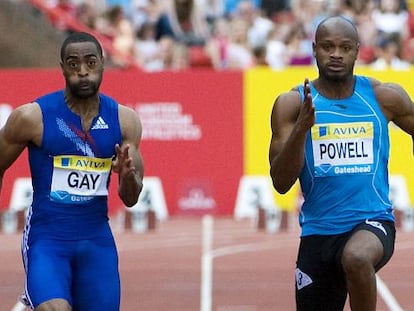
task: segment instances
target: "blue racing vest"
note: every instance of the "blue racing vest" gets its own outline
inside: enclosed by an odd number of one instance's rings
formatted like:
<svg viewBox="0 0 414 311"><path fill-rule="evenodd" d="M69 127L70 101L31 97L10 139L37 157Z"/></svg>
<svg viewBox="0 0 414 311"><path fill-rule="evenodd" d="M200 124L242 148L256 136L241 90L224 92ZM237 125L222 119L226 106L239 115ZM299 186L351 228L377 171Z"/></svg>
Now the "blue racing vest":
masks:
<svg viewBox="0 0 414 311"><path fill-rule="evenodd" d="M66 239L71 240L81 238L106 237L110 234L107 214L108 210L107 201L112 159L115 154L115 144L122 144L122 138L118 115L118 104L110 97L100 94L99 113L94 119L88 132L83 131L80 117L71 111L65 103L63 91L58 91L44 96L36 100L40 107L43 119L43 136L41 146L29 145L29 160L34 192L33 202L28 216L27 230L33 238L41 234L49 238Z"/></svg>
<svg viewBox="0 0 414 311"><path fill-rule="evenodd" d="M356 76L354 92L351 97L344 99L326 99L311 85L311 94L316 110L316 121L313 127L308 131L305 146L305 162L299 178L304 200L299 217L299 221L302 228L302 236L317 234L324 235L339 234L350 230L356 225L368 219L394 220L391 204L389 200L388 169L389 147L388 122L381 111L370 82L366 77ZM299 86L299 92L303 95L303 86Z"/></svg>

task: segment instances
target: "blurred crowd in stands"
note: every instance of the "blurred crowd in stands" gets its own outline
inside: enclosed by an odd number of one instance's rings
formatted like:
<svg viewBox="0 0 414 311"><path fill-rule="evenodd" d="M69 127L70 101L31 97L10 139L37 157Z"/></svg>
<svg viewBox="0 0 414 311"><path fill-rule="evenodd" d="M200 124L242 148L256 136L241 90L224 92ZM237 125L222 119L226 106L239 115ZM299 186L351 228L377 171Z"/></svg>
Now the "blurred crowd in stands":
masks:
<svg viewBox="0 0 414 311"><path fill-rule="evenodd" d="M218 70L241 70L257 66L267 66L277 71L289 66L313 64L312 43L317 23L329 15L340 14L354 22L360 34L360 50L358 64L369 66L377 70L392 68L398 70L407 70L414 62L414 11L410 10L409 0L42 0L51 8L58 7L75 18L78 22L88 26L109 39L115 52L111 54L111 61L114 66L123 67L125 57L132 58L145 71L151 72L171 70L175 71L198 67L209 67ZM54 19L51 23L65 31L69 31L61 21Z"/></svg>

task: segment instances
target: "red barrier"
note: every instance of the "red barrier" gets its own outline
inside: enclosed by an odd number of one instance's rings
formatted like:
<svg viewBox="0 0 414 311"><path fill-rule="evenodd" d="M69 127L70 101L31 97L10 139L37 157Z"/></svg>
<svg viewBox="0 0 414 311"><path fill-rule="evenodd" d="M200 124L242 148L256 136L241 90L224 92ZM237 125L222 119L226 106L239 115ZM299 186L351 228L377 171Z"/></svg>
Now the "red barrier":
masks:
<svg viewBox="0 0 414 311"><path fill-rule="evenodd" d="M141 149L144 159L146 176L157 176L161 179L169 213L174 214L232 214L239 181L243 171L242 72L226 72L216 73L211 71L145 74L137 71L128 71L106 70L101 90L122 103L132 107L140 114L143 125L143 138ZM42 94L64 87L64 81L59 70L20 70L0 71L0 106L0 122L6 118L8 106L14 107L33 100ZM0 208L7 209L15 177L29 176L26 151L6 173L0 198ZM112 178L110 204L111 212L123 206L116 194L116 178Z"/></svg>

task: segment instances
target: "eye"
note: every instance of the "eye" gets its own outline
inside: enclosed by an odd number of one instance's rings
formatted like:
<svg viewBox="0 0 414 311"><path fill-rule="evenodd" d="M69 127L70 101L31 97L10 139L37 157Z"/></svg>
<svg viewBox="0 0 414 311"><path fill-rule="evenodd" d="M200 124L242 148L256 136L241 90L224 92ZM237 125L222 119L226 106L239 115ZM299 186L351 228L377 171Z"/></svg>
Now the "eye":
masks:
<svg viewBox="0 0 414 311"><path fill-rule="evenodd" d="M97 65L97 61L94 59L90 59L88 62L88 66L91 67L95 67Z"/></svg>
<svg viewBox="0 0 414 311"><path fill-rule="evenodd" d="M329 51L331 46L330 44L322 44L322 49L326 50L324 51Z"/></svg>
<svg viewBox="0 0 414 311"><path fill-rule="evenodd" d="M69 63L68 61L68 66L71 70L72 69L76 70L78 67L79 66L77 62L71 61Z"/></svg>

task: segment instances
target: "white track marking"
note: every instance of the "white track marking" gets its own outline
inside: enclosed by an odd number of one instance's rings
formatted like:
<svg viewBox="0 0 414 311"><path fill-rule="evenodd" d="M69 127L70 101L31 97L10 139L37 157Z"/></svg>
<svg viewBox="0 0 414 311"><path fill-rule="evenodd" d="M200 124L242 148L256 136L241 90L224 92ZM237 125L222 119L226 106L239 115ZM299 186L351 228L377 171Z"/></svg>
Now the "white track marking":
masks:
<svg viewBox="0 0 414 311"><path fill-rule="evenodd" d="M17 302L13 308L12 307L11 311L22 311L26 310L26 306L20 302Z"/></svg>
<svg viewBox="0 0 414 311"><path fill-rule="evenodd" d="M378 294L382 297L383 300L388 307L390 311L403 311L402 307L399 304L386 285L378 275L376 275L377 285Z"/></svg>
<svg viewBox="0 0 414 311"><path fill-rule="evenodd" d="M260 243L242 244L229 246L213 249L213 220L212 216L208 215L203 217L202 222L202 239L201 278L201 286L200 311L212 311L212 299L213 259L218 257L236 254L238 253L280 248L288 245L294 246L297 244L293 239L285 240L286 243L275 244L275 241L271 241ZM377 274L376 276L378 293L381 297L389 309L389 311L404 311L381 278ZM399 244L400 247L409 249L413 247L411 242ZM405 244L404 247L400 244Z"/></svg>
<svg viewBox="0 0 414 311"><path fill-rule="evenodd" d="M200 311L212 311L212 290L213 262L213 258L211 250L212 249L213 233L213 217L209 215L205 215L202 220L202 249L201 276Z"/></svg>

